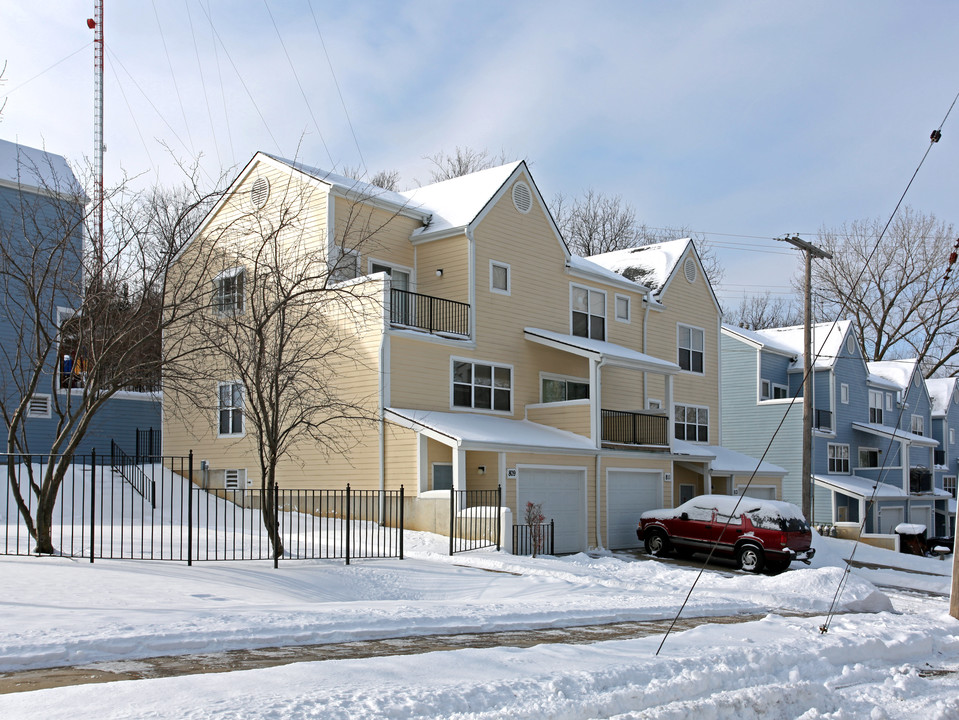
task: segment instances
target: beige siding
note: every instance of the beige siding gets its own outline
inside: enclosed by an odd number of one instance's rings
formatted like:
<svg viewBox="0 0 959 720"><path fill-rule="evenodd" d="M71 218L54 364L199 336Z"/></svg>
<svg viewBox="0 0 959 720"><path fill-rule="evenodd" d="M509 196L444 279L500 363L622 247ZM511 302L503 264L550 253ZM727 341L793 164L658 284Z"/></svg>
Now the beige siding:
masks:
<svg viewBox="0 0 959 720"><path fill-rule="evenodd" d="M533 422L554 427L589 438L591 433L590 403L583 401L575 401L571 403L552 403L527 407L527 419Z"/></svg>
<svg viewBox="0 0 959 720"><path fill-rule="evenodd" d="M411 233L422 224L418 221L402 215L397 211L384 209L336 197L334 207L335 243L348 250L357 250L360 254L360 274L367 274L370 270L370 261L374 259L382 263L399 265L411 269L415 273L415 254L409 240Z"/></svg>
<svg viewBox="0 0 959 720"><path fill-rule="evenodd" d="M416 292L444 299L466 303L470 302L469 291L470 251L469 242L464 234L453 237L429 242L415 247L417 271L416 276ZM438 270L442 270L442 276L437 275Z"/></svg>

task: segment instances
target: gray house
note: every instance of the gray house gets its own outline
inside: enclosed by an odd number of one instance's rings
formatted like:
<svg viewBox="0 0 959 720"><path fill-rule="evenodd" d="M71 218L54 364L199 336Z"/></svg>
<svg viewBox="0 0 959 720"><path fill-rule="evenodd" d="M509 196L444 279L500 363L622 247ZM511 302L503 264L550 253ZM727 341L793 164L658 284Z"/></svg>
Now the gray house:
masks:
<svg viewBox="0 0 959 720"><path fill-rule="evenodd" d="M957 492L957 474L959 474L959 377L928 379L926 384L932 403L932 437L939 442L939 447L935 452L935 484L951 495L948 501L949 529L948 534L954 537L956 528Z"/></svg>
<svg viewBox="0 0 959 720"><path fill-rule="evenodd" d="M52 267L69 281L46 285L57 289L40 298L48 328L60 328L79 304L83 283L81 258L84 250L83 215L87 200L64 157L0 139L0 240L3 244L5 265L0 288L0 392L6 404L18 403L24 391L24 367L35 367L24 324L19 321L30 310L25 283L17 279ZM21 436L30 453L48 453L57 432L57 408L65 406L80 381L80 364L63 337L57 350L45 358L49 368L40 384L30 396ZM86 454L95 448L99 453L108 454L112 438L132 451L136 429L160 428L160 399L156 393L133 390L120 392L108 402L91 424L77 452ZM6 424L5 442L11 426Z"/></svg>
<svg viewBox="0 0 959 720"><path fill-rule="evenodd" d="M841 532L854 533L863 520L865 534L890 536L898 523L909 522L925 524L930 535L946 531L949 499L931 470L938 442L930 436L932 404L915 362L867 364L861 353L850 321L814 325L812 342L818 353L813 365L813 437L814 523L833 523ZM724 324L722 331L722 414L725 445L752 456L763 456L790 471L783 484L784 500L801 504L803 328L799 326L752 331Z"/></svg>

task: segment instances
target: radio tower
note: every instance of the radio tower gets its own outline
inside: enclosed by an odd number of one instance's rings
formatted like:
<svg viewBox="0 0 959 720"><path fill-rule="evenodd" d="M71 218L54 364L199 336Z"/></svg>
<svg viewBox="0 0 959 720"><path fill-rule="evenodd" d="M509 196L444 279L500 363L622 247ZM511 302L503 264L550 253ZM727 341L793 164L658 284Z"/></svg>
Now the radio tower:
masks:
<svg viewBox="0 0 959 720"><path fill-rule="evenodd" d="M104 142L103 114L104 86L103 82L104 60L103 0L94 0L95 17L87 19L87 26L94 31L95 68L94 110L94 250L97 261L97 280L102 280L104 258L104 228L103 216L104 194L103 164Z"/></svg>

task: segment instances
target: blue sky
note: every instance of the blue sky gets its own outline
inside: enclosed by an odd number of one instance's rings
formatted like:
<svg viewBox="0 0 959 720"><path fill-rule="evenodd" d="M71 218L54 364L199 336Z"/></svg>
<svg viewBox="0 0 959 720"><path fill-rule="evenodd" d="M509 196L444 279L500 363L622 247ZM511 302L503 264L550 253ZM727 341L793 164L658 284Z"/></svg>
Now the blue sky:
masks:
<svg viewBox="0 0 959 720"><path fill-rule="evenodd" d="M429 180L428 154L465 145L528 160L543 195L576 194L589 187L625 198L651 227L684 225L709 237L727 269L719 298L734 305L743 292L786 291L799 264L797 253L768 238L796 232L812 240L819 228L890 213L959 89L959 2L498 2L336 2L297 0L106 0L106 183L117 183L125 172L143 182L176 180L172 159L162 144L184 159L200 156L208 174L245 162L258 150L277 152L317 165L397 169L407 187ZM93 150L93 35L84 21L93 14L93 1L40 3L0 0L0 62L7 60L0 137L57 152L80 164ZM909 205L956 222L959 114L956 110L907 197Z"/></svg>

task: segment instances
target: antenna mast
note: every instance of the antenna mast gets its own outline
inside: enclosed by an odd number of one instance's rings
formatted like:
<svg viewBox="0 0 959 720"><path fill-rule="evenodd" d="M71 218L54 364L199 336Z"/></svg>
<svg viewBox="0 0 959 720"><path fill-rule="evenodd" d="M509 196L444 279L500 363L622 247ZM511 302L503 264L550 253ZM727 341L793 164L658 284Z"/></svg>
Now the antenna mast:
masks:
<svg viewBox="0 0 959 720"><path fill-rule="evenodd" d="M94 0L95 10L94 17L87 20L88 27L94 30L94 66L95 76L94 99L94 250L97 260L97 272L98 280L102 280L104 256L103 206L104 202L103 155L105 149L104 142L103 113L104 87L103 83L104 61L103 0Z"/></svg>

